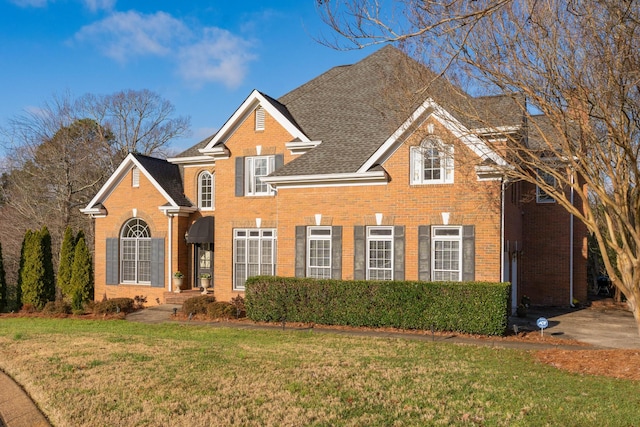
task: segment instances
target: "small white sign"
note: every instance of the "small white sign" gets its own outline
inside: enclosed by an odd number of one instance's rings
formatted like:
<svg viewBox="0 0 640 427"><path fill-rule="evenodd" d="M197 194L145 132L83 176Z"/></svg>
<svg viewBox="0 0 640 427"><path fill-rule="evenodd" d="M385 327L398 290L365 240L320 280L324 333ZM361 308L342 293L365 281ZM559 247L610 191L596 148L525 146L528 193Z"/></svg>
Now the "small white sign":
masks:
<svg viewBox="0 0 640 427"><path fill-rule="evenodd" d="M536 323L538 327L539 327L541 331L541 335L545 334L544 333L544 329L548 327L548 321L545 317L541 317L537 319Z"/></svg>

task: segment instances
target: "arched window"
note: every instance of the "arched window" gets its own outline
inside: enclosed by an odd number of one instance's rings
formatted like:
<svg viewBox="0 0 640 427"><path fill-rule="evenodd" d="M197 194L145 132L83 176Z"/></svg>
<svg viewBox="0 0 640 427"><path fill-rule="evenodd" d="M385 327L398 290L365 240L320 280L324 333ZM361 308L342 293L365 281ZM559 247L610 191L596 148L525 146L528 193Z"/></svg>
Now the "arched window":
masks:
<svg viewBox="0 0 640 427"><path fill-rule="evenodd" d="M448 183L453 183L454 164L453 159L453 146L445 144L435 137L428 137L421 143L419 147L411 147L411 184Z"/></svg>
<svg viewBox="0 0 640 427"><path fill-rule="evenodd" d="M121 266L121 281L124 283L132 283L149 284L151 281L151 234L148 226L146 222L138 218L133 218L126 222L122 229L120 238L121 244L120 246L121 250L120 256Z"/></svg>
<svg viewBox="0 0 640 427"><path fill-rule="evenodd" d="M204 171L199 175L198 180L198 204L199 208L204 209L212 209L214 206L214 175L207 171Z"/></svg>

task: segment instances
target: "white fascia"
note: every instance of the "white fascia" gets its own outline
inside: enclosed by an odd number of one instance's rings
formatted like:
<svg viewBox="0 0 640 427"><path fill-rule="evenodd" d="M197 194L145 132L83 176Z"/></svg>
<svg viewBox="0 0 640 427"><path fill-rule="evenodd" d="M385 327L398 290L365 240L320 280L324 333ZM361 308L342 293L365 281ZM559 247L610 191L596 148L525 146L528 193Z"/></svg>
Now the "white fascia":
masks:
<svg viewBox="0 0 640 427"><path fill-rule="evenodd" d="M359 173L368 170L373 166L378 163L382 164L400 145L401 138L423 115L431 110L430 114L457 138L467 145L471 150L483 160L489 159L501 166L505 166L507 162L489 148L478 136L472 133L467 129L455 118L430 98L429 98L414 111L411 115L376 151L360 168Z"/></svg>
<svg viewBox="0 0 640 427"><path fill-rule="evenodd" d="M103 207L98 208L96 207L92 207L90 208L86 208L80 209L80 212L91 217L92 218L103 218L107 216L107 212L105 208Z"/></svg>
<svg viewBox="0 0 640 427"><path fill-rule="evenodd" d="M296 155L305 154L309 150L314 148L321 144L322 141L293 141L285 144L285 147L289 150L292 155Z"/></svg>
<svg viewBox="0 0 640 427"><path fill-rule="evenodd" d="M489 135L498 135L509 134L517 132L521 129L520 126L496 126L498 127L475 128L470 131L478 135L488 136Z"/></svg>
<svg viewBox="0 0 640 427"><path fill-rule="evenodd" d="M185 217L198 210L196 207L190 207L180 206L176 207L163 205L164 206L159 206L159 210L163 212L164 215L169 216L181 216Z"/></svg>
<svg viewBox="0 0 640 427"><path fill-rule="evenodd" d="M293 139L297 138L301 141L308 142L309 138L296 126L290 121L269 101L261 94L254 89L251 93L223 126L213 137L205 147L199 150L203 154L208 155L221 143L227 140L252 112L259 105L263 107L267 113L271 116L287 131L291 134Z"/></svg>
<svg viewBox="0 0 640 427"><path fill-rule="evenodd" d="M360 173L340 173L332 174L310 175L285 176L267 177L262 178L262 181L278 189L291 188L335 187L348 186L385 185L388 183L388 177L385 171L371 171Z"/></svg>

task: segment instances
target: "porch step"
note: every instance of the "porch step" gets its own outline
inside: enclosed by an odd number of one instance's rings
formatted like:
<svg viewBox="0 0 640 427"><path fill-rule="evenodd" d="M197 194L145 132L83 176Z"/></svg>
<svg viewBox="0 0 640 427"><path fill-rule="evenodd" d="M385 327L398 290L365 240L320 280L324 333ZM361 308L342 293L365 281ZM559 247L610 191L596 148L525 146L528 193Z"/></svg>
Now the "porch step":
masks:
<svg viewBox="0 0 640 427"><path fill-rule="evenodd" d="M188 290L184 290L179 293L169 292L164 292L164 299L166 304L177 304L181 305L188 299L197 296L201 295L200 290L196 289L192 289Z"/></svg>

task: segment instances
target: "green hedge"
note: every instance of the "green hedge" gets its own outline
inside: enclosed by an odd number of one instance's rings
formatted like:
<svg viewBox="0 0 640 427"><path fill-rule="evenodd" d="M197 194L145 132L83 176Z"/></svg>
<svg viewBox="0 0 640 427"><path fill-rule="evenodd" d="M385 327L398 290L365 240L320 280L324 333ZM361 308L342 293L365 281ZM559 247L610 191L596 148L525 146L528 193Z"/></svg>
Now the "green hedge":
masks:
<svg viewBox="0 0 640 427"><path fill-rule="evenodd" d="M396 281L392 282L320 280L305 278L289 278L266 276L257 276L247 280L245 298L247 316L254 321L277 322L294 322L373 327L393 327L405 329L452 331L490 335L502 335L506 332L508 316L509 283L467 282L426 282Z"/></svg>

